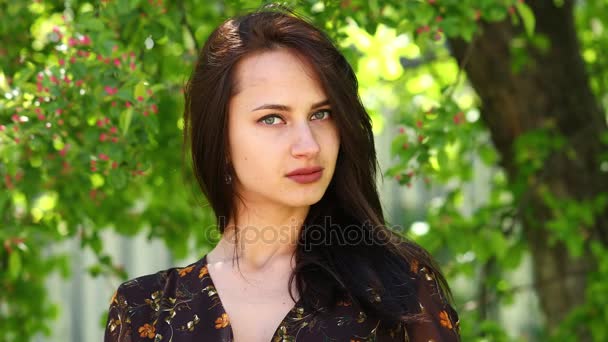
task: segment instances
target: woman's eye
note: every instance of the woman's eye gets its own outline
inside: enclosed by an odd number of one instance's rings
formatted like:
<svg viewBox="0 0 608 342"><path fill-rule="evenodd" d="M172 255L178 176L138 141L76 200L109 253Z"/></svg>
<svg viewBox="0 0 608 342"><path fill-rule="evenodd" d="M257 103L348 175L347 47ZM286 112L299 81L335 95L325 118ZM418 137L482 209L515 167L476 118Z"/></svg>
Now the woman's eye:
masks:
<svg viewBox="0 0 608 342"><path fill-rule="evenodd" d="M258 122L261 122L267 125L273 125L275 122L274 118L275 119L279 119L281 118L277 115L269 115L265 117L260 119Z"/></svg>
<svg viewBox="0 0 608 342"><path fill-rule="evenodd" d="M322 110L313 114L313 118L314 117L317 119L321 120L325 118L324 116L330 116L331 112L330 110Z"/></svg>
<svg viewBox="0 0 608 342"><path fill-rule="evenodd" d="M273 114L266 116L257 121L266 125L276 125L280 123L279 119L280 120L284 120L278 115L276 114ZM331 114L331 110L325 109L327 110L321 110L317 112L314 113L311 117L315 120L323 120L328 118Z"/></svg>

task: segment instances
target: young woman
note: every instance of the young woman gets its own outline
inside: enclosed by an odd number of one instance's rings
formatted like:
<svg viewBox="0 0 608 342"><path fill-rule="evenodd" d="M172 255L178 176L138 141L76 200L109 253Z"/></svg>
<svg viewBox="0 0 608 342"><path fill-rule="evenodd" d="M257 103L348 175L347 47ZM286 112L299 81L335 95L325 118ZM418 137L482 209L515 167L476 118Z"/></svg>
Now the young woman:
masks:
<svg viewBox="0 0 608 342"><path fill-rule="evenodd" d="M222 237L217 246L200 260L184 268L174 268L126 282L119 287L111 302L105 337L106 341L226 341L249 342L294 341L459 341L458 317L448 300L449 290L439 270L424 250L386 227L376 187L377 164L370 119L359 99L357 80L351 67L325 34L306 21L285 10L269 8L225 21L211 34L202 50L186 90L185 141L190 148L195 172L199 185L214 210Z"/></svg>

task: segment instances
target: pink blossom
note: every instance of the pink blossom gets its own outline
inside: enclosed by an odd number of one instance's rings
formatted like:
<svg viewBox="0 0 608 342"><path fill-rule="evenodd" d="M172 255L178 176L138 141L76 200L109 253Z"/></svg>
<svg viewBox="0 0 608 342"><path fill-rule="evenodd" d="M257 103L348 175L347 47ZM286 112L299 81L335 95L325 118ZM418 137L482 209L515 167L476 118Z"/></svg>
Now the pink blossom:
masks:
<svg viewBox="0 0 608 342"><path fill-rule="evenodd" d="M108 95L112 96L116 94L118 90L119 89L115 88L109 86L105 86L104 89Z"/></svg>
<svg viewBox="0 0 608 342"><path fill-rule="evenodd" d="M80 42L84 45L90 45L91 43L90 37L87 35L84 36L80 38Z"/></svg>

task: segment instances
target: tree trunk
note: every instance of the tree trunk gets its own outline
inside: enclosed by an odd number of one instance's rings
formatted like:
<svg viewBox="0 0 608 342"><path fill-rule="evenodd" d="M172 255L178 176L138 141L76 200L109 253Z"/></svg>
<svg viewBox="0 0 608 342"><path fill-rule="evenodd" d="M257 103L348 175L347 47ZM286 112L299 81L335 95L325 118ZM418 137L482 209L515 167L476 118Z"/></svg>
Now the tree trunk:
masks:
<svg viewBox="0 0 608 342"><path fill-rule="evenodd" d="M565 0L562 7L556 7L553 0L537 0L528 2L536 17L536 33L545 35L551 45L544 53L527 42L528 62L520 73L512 72L513 55L510 48L513 38L522 34L522 28L513 26L509 20L498 23L480 23L482 31L470 44L458 39L449 41L451 51L468 76L482 103L482 119L490 130L493 142L501 156L501 165L506 171L511 182L515 182L521 171L515 160L514 141L523 133L544 128L552 128L567 140L566 147L553 153L545 160L542 170L527 180L527 188L520 206L526 210L530 209L531 215L519 215L533 260L536 289L550 330L558 324L571 309L583 303L586 273L595 266L587 249L581 258L573 258L562 243L549 244L551 234L543 224L553 217L538 193L539 185L546 186L556 197L580 200L588 199L608 190L607 176L601 172L599 156L602 146L599 135L607 129L604 115L590 88L574 25L573 0ZM592 227L580 227L581 233L608 245L608 212L604 211Z"/></svg>

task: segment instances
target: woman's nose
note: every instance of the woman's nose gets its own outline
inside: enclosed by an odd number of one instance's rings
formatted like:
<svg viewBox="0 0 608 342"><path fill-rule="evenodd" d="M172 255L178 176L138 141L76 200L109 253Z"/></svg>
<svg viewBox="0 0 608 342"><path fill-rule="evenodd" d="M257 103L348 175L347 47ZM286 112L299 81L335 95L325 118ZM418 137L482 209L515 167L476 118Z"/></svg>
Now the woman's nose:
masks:
<svg viewBox="0 0 608 342"><path fill-rule="evenodd" d="M319 153L320 147L317 141L314 133L311 128L308 124L302 124L297 127L294 132L295 136L294 142L292 146L292 154L295 156L305 156L310 157Z"/></svg>

